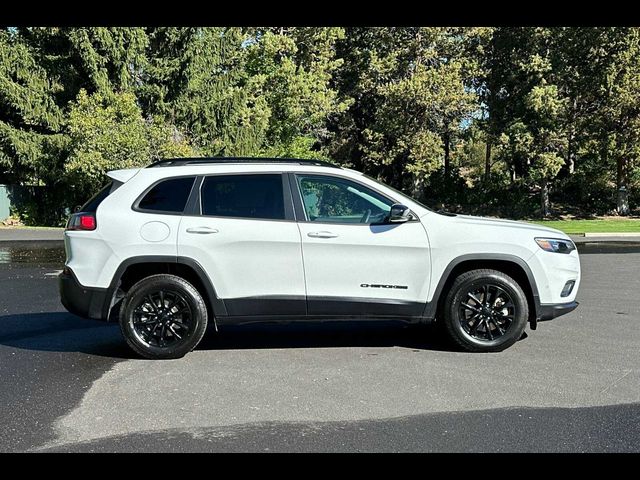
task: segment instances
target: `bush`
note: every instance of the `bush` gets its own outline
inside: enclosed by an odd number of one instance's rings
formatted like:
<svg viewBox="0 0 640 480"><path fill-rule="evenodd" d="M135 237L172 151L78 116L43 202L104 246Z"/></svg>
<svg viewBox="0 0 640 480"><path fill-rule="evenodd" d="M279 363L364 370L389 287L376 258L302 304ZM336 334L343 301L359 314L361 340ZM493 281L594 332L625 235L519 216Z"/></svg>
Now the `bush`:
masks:
<svg viewBox="0 0 640 480"><path fill-rule="evenodd" d="M504 173L492 173L487 181L483 178L479 179L470 187L456 169L452 169L451 175L448 179L444 174L444 170L440 169L429 177L428 185L421 201L435 209L443 209L454 212L475 215L484 215L514 218L534 217L539 209L539 198L537 193L531 190L530 186L520 179L512 184Z"/></svg>
<svg viewBox="0 0 640 480"><path fill-rule="evenodd" d="M616 192L615 185L608 177L608 175L597 175L592 172L576 171L573 175L555 182L551 195L551 200L563 206L563 209L571 213L575 212L578 216L583 215L581 212L588 212L589 215L605 215L611 213L616 207Z"/></svg>
<svg viewBox="0 0 640 480"><path fill-rule="evenodd" d="M70 213L70 209L67 205L69 201L69 192L62 188L57 188L41 186L9 186L8 191L11 204L11 215L20 219L23 224L30 226L64 226Z"/></svg>

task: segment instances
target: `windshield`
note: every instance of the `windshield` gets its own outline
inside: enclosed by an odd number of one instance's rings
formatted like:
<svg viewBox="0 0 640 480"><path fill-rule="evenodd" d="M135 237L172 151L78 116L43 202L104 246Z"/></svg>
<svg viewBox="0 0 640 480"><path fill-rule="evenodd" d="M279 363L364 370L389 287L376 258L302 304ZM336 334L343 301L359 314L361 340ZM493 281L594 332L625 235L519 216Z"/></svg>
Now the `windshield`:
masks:
<svg viewBox="0 0 640 480"><path fill-rule="evenodd" d="M391 190L396 193L402 197L407 199L432 212L437 213L435 210L427 206L413 198L409 196L395 188L387 184L365 174L361 174L365 177Z"/></svg>

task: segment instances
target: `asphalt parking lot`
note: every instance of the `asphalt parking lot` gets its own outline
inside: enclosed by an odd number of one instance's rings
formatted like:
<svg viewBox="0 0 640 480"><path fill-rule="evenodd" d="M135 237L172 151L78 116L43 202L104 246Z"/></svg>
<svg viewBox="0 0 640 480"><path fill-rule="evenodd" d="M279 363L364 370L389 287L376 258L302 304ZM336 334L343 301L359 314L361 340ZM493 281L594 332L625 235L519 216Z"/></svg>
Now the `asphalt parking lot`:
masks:
<svg viewBox="0 0 640 480"><path fill-rule="evenodd" d="M583 273L578 310L540 326L508 350L497 354L469 354L452 351L428 329L389 324L243 326L207 335L198 349L181 360L155 361L136 359L123 342L117 325L81 319L66 312L58 300L56 275L65 259L60 242L0 243L0 432L0 451L307 451L640 452L640 287L640 244L595 244L580 248Z"/></svg>

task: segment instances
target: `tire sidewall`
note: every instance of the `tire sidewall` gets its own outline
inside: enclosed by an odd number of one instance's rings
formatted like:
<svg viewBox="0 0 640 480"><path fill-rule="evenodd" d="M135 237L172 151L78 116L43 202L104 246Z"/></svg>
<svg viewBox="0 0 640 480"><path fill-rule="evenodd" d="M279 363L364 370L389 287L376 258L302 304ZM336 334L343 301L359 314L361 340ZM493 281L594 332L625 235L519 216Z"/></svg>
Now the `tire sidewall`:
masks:
<svg viewBox="0 0 640 480"><path fill-rule="evenodd" d="M446 326L451 335L455 336L458 344L475 351L500 351L514 344L522 335L528 319L528 306L526 296L517 283L508 276L495 273L488 273L468 278L461 282L456 284L448 296L447 303L447 311L445 317ZM501 287L511 296L516 308L515 318L505 334L492 341L483 341L475 338L466 332L460 322L460 305L463 300L462 296L469 290L487 283L492 283Z"/></svg>
<svg viewBox="0 0 640 480"><path fill-rule="evenodd" d="M132 287L123 301L120 309L119 322L124 337L130 347L145 358L156 359L166 359L179 358L194 349L201 339L207 324L207 310L200 294L193 286L181 278L168 275L157 275L142 280ZM176 345L165 347L158 347L146 344L140 340L133 327L133 312L146 295L160 289L167 291L174 291L180 294L188 304L192 314L192 327L189 332L188 338Z"/></svg>

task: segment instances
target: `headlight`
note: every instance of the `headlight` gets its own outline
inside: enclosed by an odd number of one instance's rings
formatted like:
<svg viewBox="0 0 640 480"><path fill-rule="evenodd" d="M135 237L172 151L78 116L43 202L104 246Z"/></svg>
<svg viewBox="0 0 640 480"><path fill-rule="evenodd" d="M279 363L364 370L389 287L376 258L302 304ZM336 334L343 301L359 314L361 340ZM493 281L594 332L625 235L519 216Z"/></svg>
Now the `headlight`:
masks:
<svg viewBox="0 0 640 480"><path fill-rule="evenodd" d="M575 245L572 241L568 240L549 238L535 238L536 243L544 250L546 251L558 253L563 253L567 254L576 249Z"/></svg>

